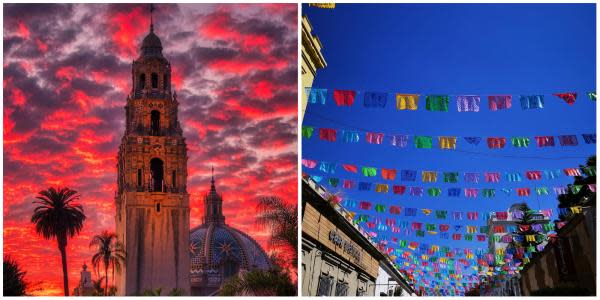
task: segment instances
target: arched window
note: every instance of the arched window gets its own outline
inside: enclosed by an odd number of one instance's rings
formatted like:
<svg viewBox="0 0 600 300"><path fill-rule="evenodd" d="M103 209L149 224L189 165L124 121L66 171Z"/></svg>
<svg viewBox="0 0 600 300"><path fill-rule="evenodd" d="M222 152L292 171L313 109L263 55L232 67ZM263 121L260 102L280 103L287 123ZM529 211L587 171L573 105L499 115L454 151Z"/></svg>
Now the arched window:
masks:
<svg viewBox="0 0 600 300"><path fill-rule="evenodd" d="M152 88L158 88L158 74L156 73L152 73L151 76L151 82Z"/></svg>
<svg viewBox="0 0 600 300"><path fill-rule="evenodd" d="M165 89L165 91L168 87L167 74L164 74L163 79L163 89Z"/></svg>
<svg viewBox="0 0 600 300"><path fill-rule="evenodd" d="M144 89L145 87L146 77L144 73L143 73L139 75L139 79L138 83L139 89Z"/></svg>
<svg viewBox="0 0 600 300"><path fill-rule="evenodd" d="M160 135L160 112L156 110L152 110L154 111L151 111L151 135L156 136Z"/></svg>
<svg viewBox="0 0 600 300"><path fill-rule="evenodd" d="M139 169L137 171L137 185L140 186L142 185L142 171L143 170Z"/></svg>
<svg viewBox="0 0 600 300"><path fill-rule="evenodd" d="M164 175L163 162L161 159L157 158L153 158L150 162L150 167L152 178L152 183L153 191L157 192L161 192L163 191L162 186L163 188Z"/></svg>
<svg viewBox="0 0 600 300"><path fill-rule="evenodd" d="M161 203L156 203L156 211L159 212L160 212L160 207L161 209L160 204Z"/></svg>

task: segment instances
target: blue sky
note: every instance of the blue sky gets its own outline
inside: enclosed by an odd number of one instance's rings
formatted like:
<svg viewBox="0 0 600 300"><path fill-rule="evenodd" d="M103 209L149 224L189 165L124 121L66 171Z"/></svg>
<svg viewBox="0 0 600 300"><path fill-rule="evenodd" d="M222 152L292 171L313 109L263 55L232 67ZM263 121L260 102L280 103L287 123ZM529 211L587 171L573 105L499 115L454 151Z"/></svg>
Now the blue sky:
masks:
<svg viewBox="0 0 600 300"><path fill-rule="evenodd" d="M394 148L386 138L381 146L366 144L362 131L360 143L346 144L340 139L334 143L318 140L318 131L310 140L302 139L302 157L340 164L335 175L330 176L315 169L302 169L312 175L394 184L447 188L452 187L496 188L496 198L414 197L344 190L325 185L329 190L342 192L345 198L408 207L468 211L480 211L480 218L485 212L504 210L512 204L525 199L532 208L556 208L557 202L555 195L525 197L505 196L499 189L544 186L550 188L571 183L573 178L564 176L553 180L507 182L504 177L497 183L465 184L461 177L456 185L440 183L440 173L436 183L403 183L398 178L392 182L383 180L380 175L372 179L344 171L341 164L407 169L445 171L474 172L495 171L499 172L570 168L584 163L585 158L595 153L595 144L587 145L580 136L584 133L595 133L595 102L590 101L585 93L595 90L596 74L595 6L591 4L411 4L357 5L337 4L334 10L318 9L303 5L303 14L307 15L323 45L323 53L328 67L318 71L313 88L358 90L358 94L353 107L337 107L330 94L325 105L309 104L302 124L306 126L335 128L339 130L356 128L376 132L416 135L449 136L479 136L484 138L479 146L470 145L459 137L456 151L439 150L435 140L433 149L415 149L411 139L407 148ZM477 113L457 113L455 98L450 99L449 112L426 112L424 98L426 94L481 95L481 110ZM397 111L391 94L384 109L363 108L361 91L421 94L418 111ZM538 148L533 139L535 135L578 134L579 146ZM400 237L412 241L456 247L486 247L487 243L445 240L419 237ZM487 95L513 94L513 107L507 110L493 112L488 109ZM522 110L517 97L522 94L544 94L546 108L537 110ZM483 225L484 221L440 221L430 216L426 218L403 218L408 221L442 224ZM507 137L507 146L503 149L488 149L484 139L489 136ZM510 136L529 136L532 144L527 148L515 148L510 145ZM577 102L572 107L551 93L578 92Z"/></svg>

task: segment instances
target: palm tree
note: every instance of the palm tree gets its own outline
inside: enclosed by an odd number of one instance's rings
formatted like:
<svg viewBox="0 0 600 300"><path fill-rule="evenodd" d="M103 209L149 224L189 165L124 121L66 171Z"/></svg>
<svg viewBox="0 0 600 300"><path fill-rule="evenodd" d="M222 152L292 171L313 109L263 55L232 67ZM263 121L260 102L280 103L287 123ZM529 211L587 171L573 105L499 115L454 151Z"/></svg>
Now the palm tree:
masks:
<svg viewBox="0 0 600 300"><path fill-rule="evenodd" d="M219 292L219 296L296 296L296 286L292 281L288 273L280 268L275 267L268 270L254 270L247 272L241 272L228 279L221 287Z"/></svg>
<svg viewBox="0 0 600 300"><path fill-rule="evenodd" d="M86 218L82 206L73 202L81 198L77 191L64 187L57 190L51 187L47 189L40 191L38 196L35 197L39 200L32 202L39 204L34 210L31 222L35 224L36 232L48 240L56 238L61 256L62 260L63 274L64 291L65 297L69 295L66 251L67 241L69 237L73 237L81 231L83 223Z"/></svg>
<svg viewBox="0 0 600 300"><path fill-rule="evenodd" d="M93 291L92 294L94 296L101 296L105 294L104 290L102 287L102 282L104 279L104 275L96 280L92 280Z"/></svg>
<svg viewBox="0 0 600 300"><path fill-rule="evenodd" d="M21 269L21 268L15 259L9 256L5 256L3 263L3 296L25 296L28 284L24 279L26 272Z"/></svg>
<svg viewBox="0 0 600 300"><path fill-rule="evenodd" d="M160 288L152 289L147 289L142 292L142 296L161 296L162 291L162 287L158 287Z"/></svg>
<svg viewBox="0 0 600 300"><path fill-rule="evenodd" d="M108 285L108 268L112 266L113 272L113 281L114 279L114 271L120 272L121 268L121 264L125 262L125 251L121 242L118 241L116 234L105 230L99 235L94 236L89 246L97 246L97 250L92 259L92 264L95 270L97 271L102 261L105 271L105 294L107 297L109 288Z"/></svg>
<svg viewBox="0 0 600 300"><path fill-rule="evenodd" d="M298 210L297 205L285 204L281 198L274 196L258 197L258 204L257 206L259 213L256 221L258 225L269 227L271 231L270 243L275 246L279 246L286 249L294 266L297 266L298 224Z"/></svg>

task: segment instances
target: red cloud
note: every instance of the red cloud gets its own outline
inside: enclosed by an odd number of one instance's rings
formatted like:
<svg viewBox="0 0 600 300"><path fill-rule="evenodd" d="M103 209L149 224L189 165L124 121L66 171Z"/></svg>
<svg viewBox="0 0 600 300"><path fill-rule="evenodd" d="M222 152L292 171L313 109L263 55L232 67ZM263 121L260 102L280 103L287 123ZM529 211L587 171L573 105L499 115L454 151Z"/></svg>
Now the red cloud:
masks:
<svg viewBox="0 0 600 300"><path fill-rule="evenodd" d="M117 51L120 57L129 59L136 56L138 53L137 47L138 48L141 38L149 31L149 22L147 13L144 13L143 8L138 6L127 12L117 12L114 16L109 16L110 20L113 41L117 47Z"/></svg>
<svg viewBox="0 0 600 300"><path fill-rule="evenodd" d="M275 87L274 84L268 81L264 80L262 80L254 84L253 91L255 96L262 99L268 99L273 97L273 91Z"/></svg>
<svg viewBox="0 0 600 300"><path fill-rule="evenodd" d="M20 21L18 23L18 30L17 32L19 36L25 39L29 39L30 35L30 32L27 26L24 22Z"/></svg>
<svg viewBox="0 0 600 300"><path fill-rule="evenodd" d="M86 262L89 267L92 253L88 246L91 237L105 229L114 231L114 192L116 188L116 156L125 118L124 109L126 95L131 89L131 73L125 65L138 56L138 46L148 30L147 6L106 7L104 17L84 21L99 34L90 40L78 38L58 49L40 34L41 29L32 26L43 22L22 22L14 14L7 15L13 28L4 31L19 37L12 49L30 49L41 57L34 58L5 54L8 61L4 65L4 158L3 223L4 253L15 257L27 272L26 278L33 283L32 295L62 295L62 267L56 242L45 240L35 233L30 219L33 208L32 202L37 192L50 186L65 185L80 192L87 219L82 234L68 241L68 261L69 285L71 289L77 285L82 264ZM239 26L267 7L253 5L239 5L226 5L233 14L222 19L216 18L199 38L229 42L230 52L203 60L199 57L180 58L173 64L172 83L179 95L181 124L188 142L188 191L191 197L191 225L199 224L203 215L203 197L210 188L210 165L214 165L217 172L217 189L225 197L224 210L229 224L246 232L260 243L267 251L274 250L268 243L269 230L255 226L256 198L259 193L278 195L289 203L297 203L296 161L288 155L277 157L273 153L293 151L296 141L277 137L265 143L253 137L260 134L248 129L261 120L295 115L296 100L267 102L284 92L289 93L293 88L277 78L271 79L271 73L277 76L295 68L296 53L281 56L287 45L273 44L273 34L244 34ZM200 32L197 25L166 18L164 27L175 32ZM181 53L196 53L190 49L181 49L172 39L173 35L159 35L164 43L176 53L165 53L167 59ZM265 22L279 29L284 21L273 6L273 12L262 17ZM68 25L78 18L68 19L63 10L49 10L42 20L54 20L60 15ZM53 29L53 38L61 37L60 31L73 29L62 22ZM206 67L212 72L201 73L202 80L187 80ZM159 8L160 14L180 11ZM276 136L280 128L268 127ZM223 74L236 85L220 79ZM294 37L298 34L291 30L285 36ZM53 60L42 59L41 54ZM92 52L86 55L81 49ZM249 148L249 143L259 144ZM81 5L74 5L75 12Z"/></svg>
<svg viewBox="0 0 600 300"><path fill-rule="evenodd" d="M238 75L243 75L248 73L254 70L262 71L271 70L281 70L287 67L289 65L285 60L272 58L267 60L257 59L242 59L234 60L224 59L216 60L208 64L209 68L222 73L230 73Z"/></svg>
<svg viewBox="0 0 600 300"><path fill-rule="evenodd" d="M249 51L254 49L258 49L264 53L268 52L273 42L266 34L243 34L237 27L238 25L228 12L219 12L207 16L200 26L199 31L205 38L224 41L231 41L236 45L240 47L245 51Z"/></svg>
<svg viewBox="0 0 600 300"><path fill-rule="evenodd" d="M48 45L41 40L40 39L36 39L36 44L38 48L42 53L46 53L48 50Z"/></svg>

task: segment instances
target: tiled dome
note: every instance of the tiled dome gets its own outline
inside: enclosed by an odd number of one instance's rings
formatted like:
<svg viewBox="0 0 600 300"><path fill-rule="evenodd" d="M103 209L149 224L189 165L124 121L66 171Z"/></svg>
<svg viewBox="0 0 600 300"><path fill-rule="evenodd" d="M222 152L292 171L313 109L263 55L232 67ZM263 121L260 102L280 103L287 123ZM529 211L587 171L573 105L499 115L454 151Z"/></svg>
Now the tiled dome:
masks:
<svg viewBox="0 0 600 300"><path fill-rule="evenodd" d="M258 269L267 270L270 266L270 260L259 244L244 232L229 226L225 222L225 218L222 214L222 196L217 193L213 177L210 191L204 198L205 209L206 213L203 224L192 229L190 233L190 243L191 269L190 278L192 290L192 295L210 295L218 290L221 284L229 277L243 270L248 271Z"/></svg>

